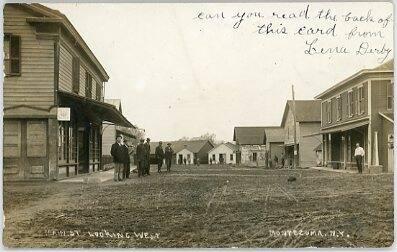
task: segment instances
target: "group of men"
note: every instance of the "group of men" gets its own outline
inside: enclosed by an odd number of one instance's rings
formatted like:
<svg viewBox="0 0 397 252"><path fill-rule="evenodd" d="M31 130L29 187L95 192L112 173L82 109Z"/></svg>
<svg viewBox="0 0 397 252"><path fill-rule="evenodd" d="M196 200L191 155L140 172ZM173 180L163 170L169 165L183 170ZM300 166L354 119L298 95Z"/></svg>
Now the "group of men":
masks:
<svg viewBox="0 0 397 252"><path fill-rule="evenodd" d="M130 154L131 156L133 150L128 145L126 140L123 141L123 139L121 135L117 135L116 138L116 143L113 144L111 148L111 154L113 158L114 166L114 181L122 181L125 179L130 177Z"/></svg>
<svg viewBox="0 0 397 252"><path fill-rule="evenodd" d="M136 149L137 161L138 177L150 175L150 138L146 138L146 144L142 138ZM165 151L162 146L161 140L155 150L155 158L157 162L158 166L158 173L161 173L161 169L163 164L164 159L165 159L168 173L171 168L171 163L173 152L171 147L171 143L168 143L166 149L165 147Z"/></svg>

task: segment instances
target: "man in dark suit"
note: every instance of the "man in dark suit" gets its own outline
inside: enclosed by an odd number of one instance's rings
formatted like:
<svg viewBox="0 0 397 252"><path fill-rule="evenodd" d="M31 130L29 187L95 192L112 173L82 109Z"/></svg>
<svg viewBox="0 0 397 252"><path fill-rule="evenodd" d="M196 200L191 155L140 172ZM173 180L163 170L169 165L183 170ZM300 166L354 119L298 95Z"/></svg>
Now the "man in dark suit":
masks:
<svg viewBox="0 0 397 252"><path fill-rule="evenodd" d="M158 146L156 147L155 154L158 166L158 173L161 173L161 168L163 163L164 155L164 151L162 147L162 142L160 141Z"/></svg>
<svg viewBox="0 0 397 252"><path fill-rule="evenodd" d="M114 181L121 181L123 180L124 160L124 147L122 143L122 137L121 135L117 135L116 139L116 143L113 144L111 148L111 154L113 158L114 166Z"/></svg>
<svg viewBox="0 0 397 252"><path fill-rule="evenodd" d="M140 177L144 175L145 163L145 156L144 143L144 139L140 139L140 143L137 145L136 152L137 161L138 177Z"/></svg>
<svg viewBox="0 0 397 252"><path fill-rule="evenodd" d="M145 173L146 175L150 175L150 138L147 138L146 141L145 145L144 143L145 157Z"/></svg>
<svg viewBox="0 0 397 252"><path fill-rule="evenodd" d="M165 147L165 152L164 154L166 162L167 170L169 172L170 172L171 166L171 164L173 153L174 152L172 148L171 147L171 143L168 143L166 149Z"/></svg>
<svg viewBox="0 0 397 252"><path fill-rule="evenodd" d="M124 169L123 178L127 178L128 179L130 175L130 146L128 144L128 140L126 139L124 139L123 146L124 151L123 149L124 163Z"/></svg>

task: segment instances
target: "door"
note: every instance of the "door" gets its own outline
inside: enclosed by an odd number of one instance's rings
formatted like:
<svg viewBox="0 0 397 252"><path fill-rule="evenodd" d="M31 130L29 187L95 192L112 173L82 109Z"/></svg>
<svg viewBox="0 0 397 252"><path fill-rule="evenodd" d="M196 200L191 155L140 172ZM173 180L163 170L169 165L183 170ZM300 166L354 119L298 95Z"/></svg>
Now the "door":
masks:
<svg viewBox="0 0 397 252"><path fill-rule="evenodd" d="M83 127L79 127L78 132L78 156L79 168L78 173L86 173L88 172L89 164L89 142L87 129Z"/></svg>
<svg viewBox="0 0 397 252"><path fill-rule="evenodd" d="M47 128L47 120L4 120L4 141L3 145L4 169L4 175L5 179L23 179L48 178L48 172L47 143L48 139Z"/></svg>
<svg viewBox="0 0 397 252"><path fill-rule="evenodd" d="M257 161L257 153L255 152L253 152L252 158L254 163L255 162Z"/></svg>
<svg viewBox="0 0 397 252"><path fill-rule="evenodd" d="M394 140L393 134L389 134L388 137L388 172L393 172L394 170L394 144L393 140Z"/></svg>
<svg viewBox="0 0 397 252"><path fill-rule="evenodd" d="M183 156L184 155L180 154L179 153L178 164L183 164Z"/></svg>

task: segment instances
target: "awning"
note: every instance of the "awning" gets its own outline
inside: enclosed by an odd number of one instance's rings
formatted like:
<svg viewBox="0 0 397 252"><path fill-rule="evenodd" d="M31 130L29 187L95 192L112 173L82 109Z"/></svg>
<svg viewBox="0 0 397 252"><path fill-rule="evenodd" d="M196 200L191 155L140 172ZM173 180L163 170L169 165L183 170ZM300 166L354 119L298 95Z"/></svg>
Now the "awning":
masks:
<svg viewBox="0 0 397 252"><path fill-rule="evenodd" d="M116 132L117 134L121 134L129 137L132 138L136 139L136 137L131 128L124 127L117 125L116 128Z"/></svg>
<svg viewBox="0 0 397 252"><path fill-rule="evenodd" d="M62 106L72 106L77 104L81 108L83 113L90 119L93 120L108 121L116 124L122 126L135 128L121 113L115 106L102 102L75 94L63 91L58 91L59 96L62 100Z"/></svg>
<svg viewBox="0 0 397 252"><path fill-rule="evenodd" d="M360 127L364 126L369 124L369 121L367 120L363 121L362 121L350 123L340 126L337 126L330 129L327 129L321 130L321 133L329 133L342 132L346 131Z"/></svg>

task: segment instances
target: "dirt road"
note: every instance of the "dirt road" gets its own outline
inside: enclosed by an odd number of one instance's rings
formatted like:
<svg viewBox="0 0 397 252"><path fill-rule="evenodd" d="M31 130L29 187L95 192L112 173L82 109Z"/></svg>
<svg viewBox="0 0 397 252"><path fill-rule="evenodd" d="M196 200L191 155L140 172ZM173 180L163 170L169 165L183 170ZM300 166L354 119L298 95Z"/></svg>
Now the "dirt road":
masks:
<svg viewBox="0 0 397 252"><path fill-rule="evenodd" d="M237 168L225 166L202 166L198 167L175 167L171 174L156 174L154 166L151 176L143 178L135 177L125 182L117 183L110 181L99 183L35 182L4 183L4 194L5 229L3 235L4 245L10 247L277 247L381 247L390 246L393 241L393 176L389 174L373 175L360 175L311 170L272 170ZM294 182L288 182L287 178L292 174L298 179Z"/></svg>

